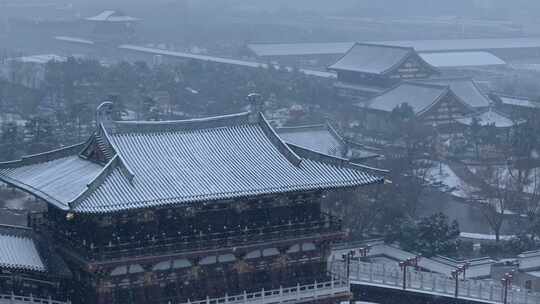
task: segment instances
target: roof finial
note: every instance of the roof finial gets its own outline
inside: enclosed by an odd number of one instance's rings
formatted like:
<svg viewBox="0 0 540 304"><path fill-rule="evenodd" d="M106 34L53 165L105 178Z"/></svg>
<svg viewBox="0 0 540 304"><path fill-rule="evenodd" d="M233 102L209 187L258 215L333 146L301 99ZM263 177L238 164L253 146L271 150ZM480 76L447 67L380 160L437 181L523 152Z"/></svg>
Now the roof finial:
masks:
<svg viewBox="0 0 540 304"><path fill-rule="evenodd" d="M96 122L97 126L102 125L107 129L111 128L113 124L113 109L114 105L112 102L108 101L104 101L97 107L96 112Z"/></svg>
<svg viewBox="0 0 540 304"><path fill-rule="evenodd" d="M248 94L247 99L249 103L250 109L250 114L249 119L250 123L255 123L259 121L259 114L263 112L264 110L264 102L261 95L257 93L252 93Z"/></svg>

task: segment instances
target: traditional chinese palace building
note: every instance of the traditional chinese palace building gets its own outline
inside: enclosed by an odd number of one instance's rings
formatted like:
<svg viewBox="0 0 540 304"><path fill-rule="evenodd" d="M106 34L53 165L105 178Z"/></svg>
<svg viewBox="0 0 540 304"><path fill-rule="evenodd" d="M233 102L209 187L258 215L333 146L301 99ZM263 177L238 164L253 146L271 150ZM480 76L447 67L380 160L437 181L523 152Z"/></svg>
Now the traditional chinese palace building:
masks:
<svg viewBox="0 0 540 304"><path fill-rule="evenodd" d="M424 124L431 127L436 127L444 133L451 132L457 123L455 119L460 119L475 113L474 108L458 96L449 85L432 84L415 82L404 82L366 102L360 102L355 105L359 111L361 127L366 130L377 133L393 130L391 115L394 109L404 104L409 105L416 117Z"/></svg>
<svg viewBox="0 0 540 304"><path fill-rule="evenodd" d="M326 263L331 245L345 236L339 219L323 212L320 204L326 191L384 183L374 170L282 141L255 106L250 112L223 116L181 121L141 122L111 121L112 103L103 103L98 110L98 126L95 132L85 143L0 164L0 180L34 195L48 203L48 211L35 221L34 229L58 249L73 274L72 301L78 303L204 303L208 300L225 302L244 301L249 302L268 297L291 303L309 302L336 303L350 296L347 282L329 274Z"/></svg>
<svg viewBox="0 0 540 304"><path fill-rule="evenodd" d="M405 80L411 80L426 79L440 73L435 67L429 64L411 47L402 47L386 45L360 43L356 43L346 54L327 69L337 72L337 81L335 85L338 95L345 98L359 101L371 98L379 94Z"/></svg>

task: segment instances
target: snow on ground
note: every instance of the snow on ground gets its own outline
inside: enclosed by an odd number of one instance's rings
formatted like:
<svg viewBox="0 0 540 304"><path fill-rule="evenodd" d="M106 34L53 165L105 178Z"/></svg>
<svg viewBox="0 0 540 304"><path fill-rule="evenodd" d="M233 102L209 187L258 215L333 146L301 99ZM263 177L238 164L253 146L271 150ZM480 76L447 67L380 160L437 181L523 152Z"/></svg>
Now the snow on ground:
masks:
<svg viewBox="0 0 540 304"><path fill-rule="evenodd" d="M461 232L459 237L463 238L475 240L484 240L495 241L497 237L493 234L487 234L473 233ZM500 235L500 240L510 240L514 237L516 236L512 235Z"/></svg>
<svg viewBox="0 0 540 304"><path fill-rule="evenodd" d="M455 174L455 173L447 164L443 163L436 163L430 170L428 174L428 178L430 182L436 185L442 185L452 195L459 198L468 198L468 190L472 187L467 184Z"/></svg>

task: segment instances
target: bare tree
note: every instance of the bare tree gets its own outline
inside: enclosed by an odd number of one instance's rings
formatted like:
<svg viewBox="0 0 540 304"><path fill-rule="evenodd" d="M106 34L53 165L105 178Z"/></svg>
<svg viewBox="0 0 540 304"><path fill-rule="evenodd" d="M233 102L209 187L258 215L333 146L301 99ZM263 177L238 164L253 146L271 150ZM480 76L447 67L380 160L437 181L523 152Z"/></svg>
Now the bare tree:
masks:
<svg viewBox="0 0 540 304"><path fill-rule="evenodd" d="M516 203L516 193L519 193L518 189L522 187L517 180L513 178L511 172L512 168L508 166L499 166L487 164L480 169L477 174L485 183L481 188L469 189L467 190L469 198L472 202L477 203L479 208L488 224L495 235L496 242L500 241L501 230L503 225L506 214L509 208L515 207Z"/></svg>

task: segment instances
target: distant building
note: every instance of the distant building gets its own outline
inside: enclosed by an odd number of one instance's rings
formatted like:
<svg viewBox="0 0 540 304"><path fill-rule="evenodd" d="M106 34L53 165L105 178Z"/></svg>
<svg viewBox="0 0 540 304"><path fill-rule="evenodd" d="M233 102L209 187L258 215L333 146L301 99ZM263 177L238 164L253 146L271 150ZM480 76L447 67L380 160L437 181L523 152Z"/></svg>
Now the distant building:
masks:
<svg viewBox="0 0 540 304"><path fill-rule="evenodd" d="M384 183L379 171L305 148L284 143L260 112L260 105L255 101L250 112L202 119L157 122L141 121L112 121L112 104L103 102L98 111L98 127L86 143L0 164L0 180L32 194L48 203L48 210L43 216L43 223L34 225L36 229L58 247L74 275L74 292L72 299L78 303L188 303L198 301L225 303L241 300L246 303L260 303L260 292L277 297L276 302L299 303L309 297L313 303L335 303L350 297L348 282L328 274L327 262L331 244L345 237L340 220L321 211L321 202L326 191Z"/></svg>
<svg viewBox="0 0 540 304"><path fill-rule="evenodd" d="M487 109L492 103L488 96L481 90L476 81L471 78L467 77L456 77L454 78L440 78L428 79L417 81L421 83L434 84L448 86L457 97L462 101L468 105L476 110L480 110Z"/></svg>
<svg viewBox="0 0 540 304"><path fill-rule="evenodd" d="M540 113L540 101L536 101L531 98L527 97L514 96L503 94L497 93L493 93L489 95L493 101L496 108L510 117L514 119L528 119L532 115Z"/></svg>
<svg viewBox="0 0 540 304"><path fill-rule="evenodd" d="M445 69L459 68L474 67L505 66L507 62L488 52L483 52L477 51L475 52L423 52L419 54L426 62L438 68Z"/></svg>
<svg viewBox="0 0 540 304"><path fill-rule="evenodd" d="M285 43L281 44L263 43L256 43L248 44L247 48L250 52L252 56L263 62L270 62L282 65L319 68L324 69L331 63L336 61L355 44L352 42L335 43Z"/></svg>
<svg viewBox="0 0 540 304"><path fill-rule="evenodd" d="M377 153L380 152L377 148L370 147L356 143L343 137L328 123L324 124L318 125L297 126L276 128L276 130L281 138L287 143L312 150L332 156L349 159L354 162L364 162L381 156Z"/></svg>
<svg viewBox="0 0 540 304"><path fill-rule="evenodd" d="M426 125L436 127L440 130L446 132L451 132L455 126L457 119L465 117L474 113L474 109L460 98L452 89L449 85L430 84L415 82L404 82L367 101L359 102L355 106L359 114L359 120L364 130L377 133L383 133L394 129L390 116L393 110L403 104L406 104L411 107L415 115Z"/></svg>
<svg viewBox="0 0 540 304"><path fill-rule="evenodd" d="M142 20L135 17L128 16L116 10L105 10L97 15L85 18L85 20L91 24L93 28L92 31L92 36L99 42L118 41L123 42L131 40L135 35L135 25Z"/></svg>
<svg viewBox="0 0 540 304"><path fill-rule="evenodd" d="M0 303L10 303L11 295L16 295L25 302L46 303L50 300L57 301L53 303L68 302L71 274L62 260L52 249L52 245L37 237L31 229L24 227L0 225Z"/></svg>
<svg viewBox="0 0 540 304"><path fill-rule="evenodd" d="M517 121L513 120L509 117L503 113L499 112L494 109L490 108L480 112L476 113L470 116L455 120L460 124L467 127L471 127L474 123L475 120L479 126L490 126L494 127L504 133L508 133L512 127L519 124L525 121Z"/></svg>
<svg viewBox="0 0 540 304"><path fill-rule="evenodd" d="M384 45L356 43L341 59L327 68L338 73L336 86L338 95L356 101L369 99L392 87L405 80L411 80L426 79L440 73L436 68L425 61L419 55L413 48Z"/></svg>

